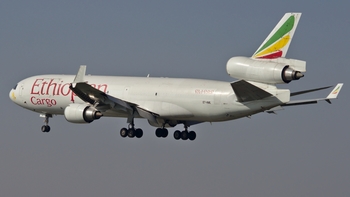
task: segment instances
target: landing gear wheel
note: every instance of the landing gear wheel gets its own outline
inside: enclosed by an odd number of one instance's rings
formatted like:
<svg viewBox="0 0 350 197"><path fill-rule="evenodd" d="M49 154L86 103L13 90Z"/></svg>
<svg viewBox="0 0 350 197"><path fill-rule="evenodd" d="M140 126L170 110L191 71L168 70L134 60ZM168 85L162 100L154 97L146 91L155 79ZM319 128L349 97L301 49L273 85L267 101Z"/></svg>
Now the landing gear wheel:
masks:
<svg viewBox="0 0 350 197"><path fill-rule="evenodd" d="M181 137L181 132L178 130L177 129L174 133L174 136L175 140L179 140Z"/></svg>
<svg viewBox="0 0 350 197"><path fill-rule="evenodd" d="M44 132L49 132L50 130L50 126L46 125L44 125L41 127L41 131Z"/></svg>
<svg viewBox="0 0 350 197"><path fill-rule="evenodd" d="M195 140L196 136L196 133L194 131L190 131L188 135L188 139L192 141Z"/></svg>
<svg viewBox="0 0 350 197"><path fill-rule="evenodd" d="M187 140L188 138L188 134L189 134L187 130L185 130L181 132L181 136L182 140Z"/></svg>
<svg viewBox="0 0 350 197"><path fill-rule="evenodd" d="M162 129L161 128L157 128L155 132L155 133L158 138L162 137Z"/></svg>
<svg viewBox="0 0 350 197"><path fill-rule="evenodd" d="M52 118L52 115L50 114L40 114L40 117L44 117L45 118L44 121L45 124L41 127L41 131L44 132L49 132L50 130L50 126L48 125L49 121L49 118Z"/></svg>
<svg viewBox="0 0 350 197"><path fill-rule="evenodd" d="M155 132L156 135L159 139L161 137L166 138L168 135L168 130L165 128L157 128Z"/></svg>
<svg viewBox="0 0 350 197"><path fill-rule="evenodd" d="M138 128L138 129L135 130L135 135L137 138L141 138L143 135L143 130Z"/></svg>
<svg viewBox="0 0 350 197"><path fill-rule="evenodd" d="M128 136L128 130L126 128L122 128L120 131L120 133L121 137L126 138L124 137Z"/></svg>
<svg viewBox="0 0 350 197"><path fill-rule="evenodd" d="M134 128L130 128L128 131L128 137L130 138L134 138L135 136L135 129Z"/></svg>
<svg viewBox="0 0 350 197"><path fill-rule="evenodd" d="M162 128L162 137L165 138L168 136L168 130L164 128L163 130Z"/></svg>

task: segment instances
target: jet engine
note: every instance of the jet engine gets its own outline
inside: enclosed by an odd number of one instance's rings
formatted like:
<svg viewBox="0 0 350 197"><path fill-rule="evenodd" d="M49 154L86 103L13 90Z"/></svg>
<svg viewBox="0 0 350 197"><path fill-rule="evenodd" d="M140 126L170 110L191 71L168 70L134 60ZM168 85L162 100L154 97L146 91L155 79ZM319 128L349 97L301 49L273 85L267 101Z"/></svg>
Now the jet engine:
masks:
<svg viewBox="0 0 350 197"><path fill-rule="evenodd" d="M304 61L291 59L279 58L271 60L255 59L244 57L233 57L228 61L226 66L227 72L231 77L251 81L273 84L289 83L293 80L297 80L305 76L301 73L306 71L306 62Z"/></svg>
<svg viewBox="0 0 350 197"><path fill-rule="evenodd" d="M99 111L95 109L94 108L84 104L70 104L70 105L66 107L64 111L64 115L67 121L74 123L90 123L95 120L98 119L104 115Z"/></svg>

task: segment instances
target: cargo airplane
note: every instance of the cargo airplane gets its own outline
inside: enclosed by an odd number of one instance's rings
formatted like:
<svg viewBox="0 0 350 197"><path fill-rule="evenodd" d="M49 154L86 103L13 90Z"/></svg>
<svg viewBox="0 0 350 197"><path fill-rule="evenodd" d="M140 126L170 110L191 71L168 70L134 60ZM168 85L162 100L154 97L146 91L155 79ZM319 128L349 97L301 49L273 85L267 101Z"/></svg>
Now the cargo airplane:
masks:
<svg viewBox="0 0 350 197"><path fill-rule="evenodd" d="M282 84L301 79L306 71L306 61L285 58L290 44L302 13L286 13L256 51L251 57L244 57L240 56L229 59L226 66L227 73L238 80L232 82L198 79L142 77L108 76L102 76L86 75L86 66L80 66L76 75L40 75L27 78L21 81L10 91L9 96L13 102L22 107L40 114L44 119L44 124L41 128L42 132L50 132L49 119L54 115L63 115L67 121L74 123L90 123L102 117L123 117L127 119L128 126L120 129L121 137L139 138L143 137L143 130L135 126L135 118L143 118L148 120L149 124L157 128L155 132L157 137L168 137L168 132L167 128L182 124L184 127L183 131L177 130L172 134L176 140L193 140L197 137L195 131L188 131L189 127L198 123L226 121L250 116L260 112L272 113L286 106L290 106L317 103L322 100L329 102L337 97L342 87L342 83L337 84L327 97L307 100L289 100L292 96L325 89L330 87L323 87L291 93L289 89L278 89L275 84Z"/></svg>

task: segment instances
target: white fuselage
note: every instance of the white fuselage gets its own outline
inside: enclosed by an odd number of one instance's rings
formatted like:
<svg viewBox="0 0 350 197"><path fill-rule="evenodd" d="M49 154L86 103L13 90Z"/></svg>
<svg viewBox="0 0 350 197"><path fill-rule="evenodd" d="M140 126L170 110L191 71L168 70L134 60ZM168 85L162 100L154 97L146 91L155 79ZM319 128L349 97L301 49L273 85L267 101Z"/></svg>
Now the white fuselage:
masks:
<svg viewBox="0 0 350 197"><path fill-rule="evenodd" d="M235 119L264 111L289 101L289 98L278 99L277 89L269 92L276 97L255 101L243 103L238 102L230 83L221 81L194 79L171 78L135 77L96 76L86 75L85 80L93 87L107 94L122 100L138 104L144 109L158 114L162 119L205 122L210 122L230 120ZM74 81L74 75L38 75L23 80L18 83L16 88L11 90L10 97L15 103L25 108L39 113L48 114L64 114L64 110L69 104L76 103L84 103L80 98L75 95L69 87L70 83ZM127 117L125 110L111 109L103 112L103 116L116 117Z"/></svg>

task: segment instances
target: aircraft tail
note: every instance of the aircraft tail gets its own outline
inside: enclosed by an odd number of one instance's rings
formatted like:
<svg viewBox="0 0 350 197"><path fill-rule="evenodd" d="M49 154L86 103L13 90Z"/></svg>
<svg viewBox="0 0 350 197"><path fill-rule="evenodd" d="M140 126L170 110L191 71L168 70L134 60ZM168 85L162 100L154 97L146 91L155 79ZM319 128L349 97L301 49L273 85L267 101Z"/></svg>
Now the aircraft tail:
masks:
<svg viewBox="0 0 350 197"><path fill-rule="evenodd" d="M257 50L253 55L252 57L254 58L273 59L286 56L288 49L301 16L301 13L286 13L271 32Z"/></svg>

